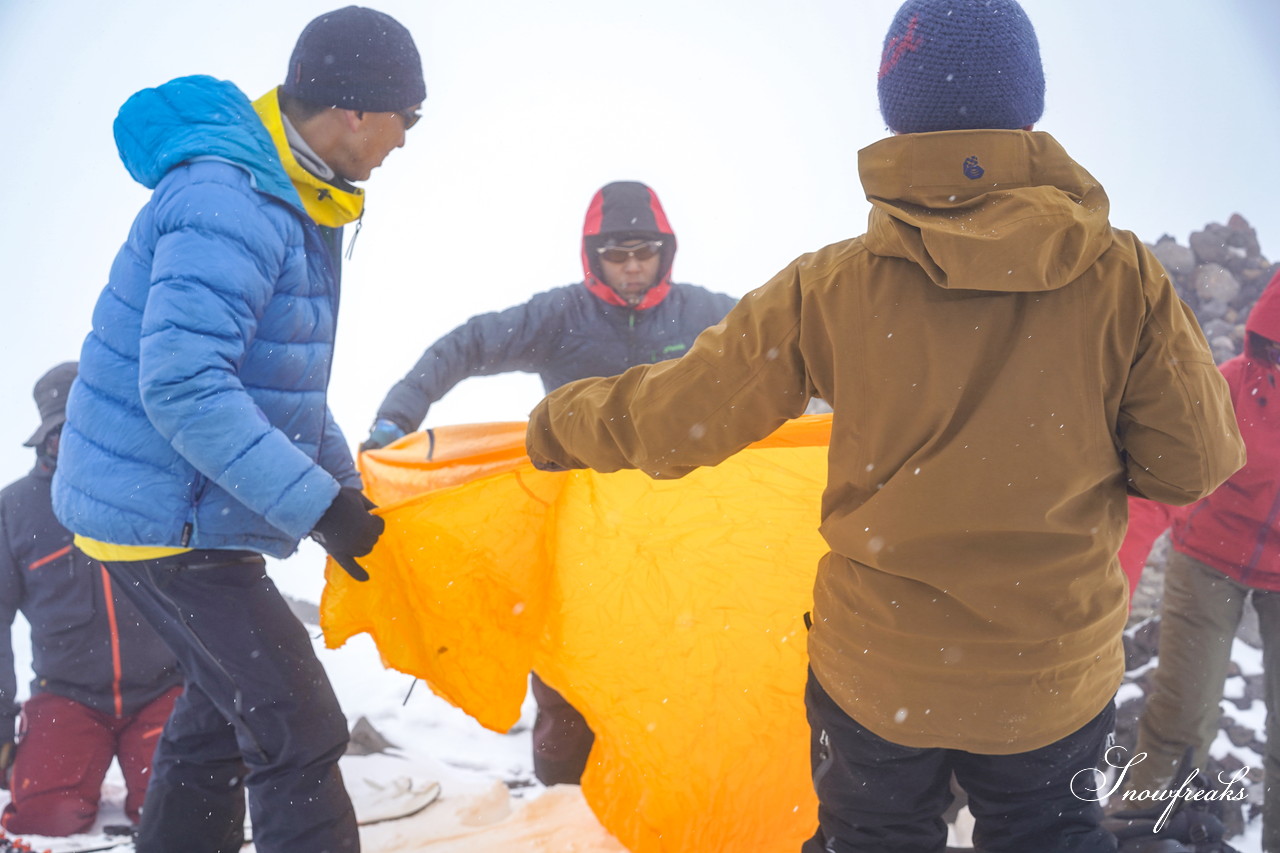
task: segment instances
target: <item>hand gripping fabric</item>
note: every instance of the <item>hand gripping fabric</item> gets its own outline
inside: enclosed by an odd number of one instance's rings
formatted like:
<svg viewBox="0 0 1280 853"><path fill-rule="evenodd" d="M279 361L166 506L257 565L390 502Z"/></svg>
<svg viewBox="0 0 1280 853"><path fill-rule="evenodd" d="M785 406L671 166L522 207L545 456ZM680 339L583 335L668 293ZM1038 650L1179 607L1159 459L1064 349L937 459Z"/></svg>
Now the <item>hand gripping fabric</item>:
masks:
<svg viewBox="0 0 1280 853"><path fill-rule="evenodd" d="M353 558L368 555L386 527L383 519L369 513L376 505L355 488L343 486L312 532L312 536L334 559L346 571L357 581L368 581L369 575Z"/></svg>

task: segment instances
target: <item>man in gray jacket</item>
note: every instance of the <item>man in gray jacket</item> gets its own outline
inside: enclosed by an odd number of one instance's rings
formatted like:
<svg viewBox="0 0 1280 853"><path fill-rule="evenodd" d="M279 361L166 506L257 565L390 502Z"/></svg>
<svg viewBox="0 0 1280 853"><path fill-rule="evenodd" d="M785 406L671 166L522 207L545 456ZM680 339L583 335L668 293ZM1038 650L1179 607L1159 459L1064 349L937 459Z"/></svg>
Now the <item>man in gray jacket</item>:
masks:
<svg viewBox="0 0 1280 853"><path fill-rule="evenodd" d="M541 293L507 310L475 316L428 347L413 369L388 392L362 450L380 448L418 428L431 406L464 378L510 372L539 373L547 393L578 378L613 375L635 364L654 363L682 355L702 330L719 322L737 301L732 297L670 280L677 239L653 190L637 181L608 183L593 196L586 215L582 241L583 281ZM534 673L531 686L539 707L534 730L534 770L544 784L579 783L594 737L583 717Z"/></svg>

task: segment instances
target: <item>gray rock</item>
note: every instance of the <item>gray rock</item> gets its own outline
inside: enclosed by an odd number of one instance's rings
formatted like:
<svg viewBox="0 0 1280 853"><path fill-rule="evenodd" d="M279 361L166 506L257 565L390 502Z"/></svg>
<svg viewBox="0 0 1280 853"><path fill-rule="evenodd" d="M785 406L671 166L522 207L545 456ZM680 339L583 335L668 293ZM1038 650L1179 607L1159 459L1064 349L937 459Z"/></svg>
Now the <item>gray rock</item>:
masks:
<svg viewBox="0 0 1280 853"><path fill-rule="evenodd" d="M1206 263L1200 265L1195 272L1193 282L1196 291L1202 302L1222 303L1223 308L1221 317L1239 295L1241 290L1241 284L1226 267L1216 263Z"/></svg>
<svg viewBox="0 0 1280 853"><path fill-rule="evenodd" d="M1233 213L1226 226L1231 233L1228 239L1228 244L1242 249L1245 256L1249 258L1258 258L1261 253L1260 246L1255 229L1251 227L1245 218L1238 213Z"/></svg>
<svg viewBox="0 0 1280 853"><path fill-rule="evenodd" d="M1233 339L1220 337L1210 341L1211 350L1215 363L1221 364L1237 355L1239 351L1238 345Z"/></svg>
<svg viewBox="0 0 1280 853"><path fill-rule="evenodd" d="M1247 726L1236 723L1233 723L1224 727L1223 731L1234 746L1241 747L1251 746L1255 742L1256 738L1255 732Z"/></svg>
<svg viewBox="0 0 1280 853"><path fill-rule="evenodd" d="M1206 226L1204 230L1192 233L1189 237L1190 248L1200 264L1210 263L1225 264L1229 257L1227 246L1228 235L1225 226L1215 223Z"/></svg>
<svg viewBox="0 0 1280 853"><path fill-rule="evenodd" d="M366 717L361 716L353 726L351 732L346 754L353 755L367 755L385 752L389 749L397 748L397 745L386 739L372 724Z"/></svg>
<svg viewBox="0 0 1280 853"><path fill-rule="evenodd" d="M1196 258L1191 249L1180 245L1170 235L1163 235L1151 249L1168 273L1179 278L1192 275L1196 267Z"/></svg>
<svg viewBox="0 0 1280 853"><path fill-rule="evenodd" d="M1235 324L1224 318L1215 318L1208 320L1202 324L1202 329L1206 337L1211 340L1217 337L1224 337L1229 339L1234 337Z"/></svg>

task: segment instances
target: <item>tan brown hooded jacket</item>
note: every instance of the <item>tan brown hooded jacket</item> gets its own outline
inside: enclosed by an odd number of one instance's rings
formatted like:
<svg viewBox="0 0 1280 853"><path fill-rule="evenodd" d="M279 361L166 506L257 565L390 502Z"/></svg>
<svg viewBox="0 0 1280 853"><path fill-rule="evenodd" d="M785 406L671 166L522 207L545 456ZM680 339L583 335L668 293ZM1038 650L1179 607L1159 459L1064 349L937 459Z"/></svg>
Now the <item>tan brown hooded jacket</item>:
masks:
<svg viewBox="0 0 1280 853"><path fill-rule="evenodd" d="M896 744L1004 755L1039 748L1074 732L1110 702L1122 677L1126 584L1115 556L1126 526L1126 492L1180 505L1205 496L1243 464L1244 455L1226 386L1193 317L1155 259L1133 234L1111 228L1105 191L1046 133L984 130L902 135L860 151L861 178L873 207L867 234L803 256L749 295L680 360L636 367L617 377L577 381L548 396L531 415L527 443L534 463L610 471L634 466L656 477L676 477L719 462L803 411L813 395L835 409L820 529L831 549L818 570L809 647L812 668L821 685L857 722Z"/></svg>

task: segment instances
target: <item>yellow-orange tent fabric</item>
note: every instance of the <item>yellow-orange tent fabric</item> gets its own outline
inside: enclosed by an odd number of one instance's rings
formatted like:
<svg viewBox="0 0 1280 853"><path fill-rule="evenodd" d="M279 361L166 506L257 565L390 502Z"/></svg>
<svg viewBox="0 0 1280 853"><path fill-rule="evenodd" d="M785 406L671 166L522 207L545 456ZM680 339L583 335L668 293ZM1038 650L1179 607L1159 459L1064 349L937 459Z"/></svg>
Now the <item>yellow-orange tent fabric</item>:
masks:
<svg viewBox="0 0 1280 853"><path fill-rule="evenodd" d="M807 664L804 621L818 559L826 549L817 531L830 428L829 415L800 418L725 462L675 481L654 481L637 472L539 472L524 455L524 423L448 427L411 435L388 448L361 455L367 493L380 507L388 528L366 563L373 580L358 584L330 562L321 620L330 648L363 631L371 634L386 665L424 679L433 690L493 730L506 731L518 720L530 670L535 670L582 712L597 736L583 785L583 794L604 825L632 851L793 853L817 826L802 696Z"/></svg>

